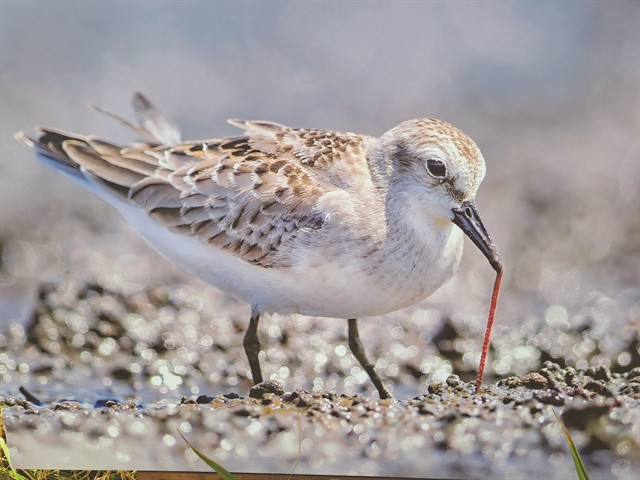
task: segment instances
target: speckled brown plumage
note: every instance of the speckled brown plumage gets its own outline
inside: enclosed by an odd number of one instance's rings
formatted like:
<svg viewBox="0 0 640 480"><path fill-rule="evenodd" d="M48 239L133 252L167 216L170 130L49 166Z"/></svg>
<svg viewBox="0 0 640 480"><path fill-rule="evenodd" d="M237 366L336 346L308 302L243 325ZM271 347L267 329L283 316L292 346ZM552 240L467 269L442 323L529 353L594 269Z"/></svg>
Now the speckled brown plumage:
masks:
<svg viewBox="0 0 640 480"><path fill-rule="evenodd" d="M322 195L335 190L356 188L367 167L365 159L366 149L372 138L348 133L295 129L268 122L230 121L247 132L243 136L166 146L141 142L132 147L122 148L93 138L74 135L51 129L43 129L37 141L41 148L58 154L74 164L94 166L93 174L143 208L156 220L176 232L189 233L248 262L267 267L287 265L287 258L280 249L302 231L320 229L325 221L325 213L318 208L318 202Z"/></svg>

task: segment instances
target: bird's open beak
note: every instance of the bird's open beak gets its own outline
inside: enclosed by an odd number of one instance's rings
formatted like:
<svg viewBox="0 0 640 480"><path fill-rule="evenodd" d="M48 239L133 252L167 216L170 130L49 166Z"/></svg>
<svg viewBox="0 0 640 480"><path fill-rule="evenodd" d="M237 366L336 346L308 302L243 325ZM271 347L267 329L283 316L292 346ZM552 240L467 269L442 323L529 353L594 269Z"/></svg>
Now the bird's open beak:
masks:
<svg viewBox="0 0 640 480"><path fill-rule="evenodd" d="M462 202L461 207L452 209L454 216L453 221L473 242L482 252L489 261L494 270L498 273L502 271L502 263L495 246L480 217L475 202L472 201Z"/></svg>

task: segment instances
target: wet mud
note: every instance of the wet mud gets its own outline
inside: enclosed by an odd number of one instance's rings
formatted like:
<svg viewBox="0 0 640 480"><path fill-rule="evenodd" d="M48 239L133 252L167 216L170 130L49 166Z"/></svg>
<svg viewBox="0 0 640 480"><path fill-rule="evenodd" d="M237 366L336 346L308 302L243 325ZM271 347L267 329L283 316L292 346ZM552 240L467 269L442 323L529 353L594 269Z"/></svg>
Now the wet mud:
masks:
<svg viewBox="0 0 640 480"><path fill-rule="evenodd" d="M335 357L322 361L323 344L316 341L314 357L299 356L293 339L322 326L283 320L277 327L267 325L265 369L271 370L273 379L252 387L241 345L242 327L231 318L203 337L196 313L203 307L189 290L160 287L127 294L95 284L70 281L41 285L30 318L22 329L16 324L2 337L7 353L2 353L2 369L13 393L0 397L15 465L42 468L208 470L178 435L179 431L193 444L232 471L289 473L300 454L297 473L423 477L562 478L574 475L568 446L554 410L570 431L593 478L633 478L638 470L640 383L637 346L626 351L630 358L626 365L574 368L560 359L543 361L529 373L488 380L480 392L474 392L472 367L463 361L464 334L447 320L434 330L431 341L439 358L451 363L454 373L439 381L428 381L411 353L394 357L395 367L389 369L395 400L380 400L346 352L341 356L344 338L328 338ZM348 382L339 385L345 394L318 387L322 379L351 376L355 386L349 391ZM299 388L293 380L304 376L308 388ZM278 378L284 366L291 374Z"/></svg>

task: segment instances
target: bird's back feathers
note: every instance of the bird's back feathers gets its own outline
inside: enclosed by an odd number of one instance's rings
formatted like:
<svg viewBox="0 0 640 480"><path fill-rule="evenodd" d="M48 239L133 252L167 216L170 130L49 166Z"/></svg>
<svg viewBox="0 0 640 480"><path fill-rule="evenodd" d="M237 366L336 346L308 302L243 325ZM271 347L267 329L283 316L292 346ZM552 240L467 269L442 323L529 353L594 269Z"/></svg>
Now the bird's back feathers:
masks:
<svg viewBox="0 0 640 480"><path fill-rule="evenodd" d="M140 126L98 109L154 141L150 143L139 143L123 148L98 139L42 127L38 138L32 139L21 133L17 135L18 140L35 149L40 159L90 188L96 184L107 187L120 201L126 199L142 208L157 221L175 232L192 235L216 248L222 249L248 262L266 267L284 266L289 262L288 253L296 236L321 229L330 214L322 198L333 193L348 201L350 189L372 188L368 174L366 153L374 138L355 134L290 128L273 122L230 120L231 124L245 130L243 135L229 138L170 144L180 139L178 130L141 94L135 94L134 103Z"/></svg>

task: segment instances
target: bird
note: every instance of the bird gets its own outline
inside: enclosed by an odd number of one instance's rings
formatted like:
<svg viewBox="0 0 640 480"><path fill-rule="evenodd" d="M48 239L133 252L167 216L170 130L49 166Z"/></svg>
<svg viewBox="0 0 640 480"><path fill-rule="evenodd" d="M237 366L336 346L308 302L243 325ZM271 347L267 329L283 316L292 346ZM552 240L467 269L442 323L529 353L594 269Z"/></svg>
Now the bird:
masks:
<svg viewBox="0 0 640 480"><path fill-rule="evenodd" d="M15 139L34 149L37 157L115 208L145 240L178 268L200 278L252 307L243 343L254 385L263 382L260 360L259 321L264 314L303 315L347 319L349 348L370 378L381 399L393 398L367 355L358 333L358 318L383 315L424 301L455 274L461 259L465 234L479 248L496 272L502 272L502 264L496 248L480 216L474 199L485 174L485 161L476 143L459 129L442 120L427 118L404 121L378 137L353 133L289 127L269 121L228 120L243 132L236 136L183 142L179 128L138 91L132 101L137 124L94 106L147 139L122 147L98 138L50 128L38 128L34 139L19 131Z"/></svg>

